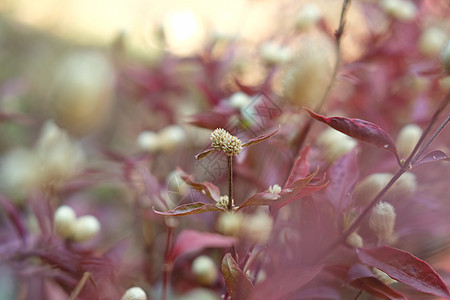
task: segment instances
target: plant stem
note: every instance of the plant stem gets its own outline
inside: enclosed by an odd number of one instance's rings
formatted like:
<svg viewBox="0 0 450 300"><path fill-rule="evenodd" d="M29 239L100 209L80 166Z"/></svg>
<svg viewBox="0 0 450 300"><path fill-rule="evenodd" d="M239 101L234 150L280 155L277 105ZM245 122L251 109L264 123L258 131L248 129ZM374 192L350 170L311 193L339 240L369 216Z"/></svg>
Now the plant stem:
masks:
<svg viewBox="0 0 450 300"><path fill-rule="evenodd" d="M168 226L168 230L166 244L164 260L165 260L163 267L163 284L162 291L161 300L165 300L167 296L167 288L170 275L172 268L172 264L171 260L170 263L168 260L172 242L174 227L172 226Z"/></svg>
<svg viewBox="0 0 450 300"><path fill-rule="evenodd" d="M229 200L228 205L228 210L231 211L233 207L233 168L232 170L233 164L233 156L227 156L228 164L228 185L229 183L228 188L229 188L228 193Z"/></svg>
<svg viewBox="0 0 450 300"><path fill-rule="evenodd" d="M69 299L72 300L73 300L77 299L82 290L86 284L86 283L89 278L94 285L95 287L95 281L94 281L90 272L84 272L83 276L82 277L75 288L71 294Z"/></svg>

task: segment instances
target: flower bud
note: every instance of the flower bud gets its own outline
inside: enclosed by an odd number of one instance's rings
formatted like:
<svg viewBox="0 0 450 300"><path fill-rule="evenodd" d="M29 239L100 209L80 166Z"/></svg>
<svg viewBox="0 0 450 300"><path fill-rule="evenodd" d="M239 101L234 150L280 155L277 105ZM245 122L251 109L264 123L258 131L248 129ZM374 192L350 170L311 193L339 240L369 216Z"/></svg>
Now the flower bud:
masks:
<svg viewBox="0 0 450 300"><path fill-rule="evenodd" d="M398 136L396 141L396 145L397 151L400 157L406 158L412 151L419 140L422 134L422 129L418 126L414 124L410 124L403 127L400 132Z"/></svg>
<svg viewBox="0 0 450 300"><path fill-rule="evenodd" d="M334 50L334 46L328 37L322 36L315 36L304 39L290 65L283 78L283 93L285 98L292 103L301 106L312 107L321 100L325 92L325 88L329 83L331 75L331 66L329 60L335 55Z"/></svg>
<svg viewBox="0 0 450 300"><path fill-rule="evenodd" d="M246 94L242 92L237 92L233 94L232 94L229 99L230 106L237 109L241 109L240 110L248 106L251 102L251 98Z"/></svg>
<svg viewBox="0 0 450 300"><path fill-rule="evenodd" d="M380 240L388 238L394 233L394 228L396 216L395 210L393 206L389 203L385 202L379 202L373 209L371 215L369 219L369 226L375 233Z"/></svg>
<svg viewBox="0 0 450 300"><path fill-rule="evenodd" d="M268 192L272 194L277 195L282 191L282 188L277 184L274 185L269 187Z"/></svg>
<svg viewBox="0 0 450 300"><path fill-rule="evenodd" d="M328 162L332 162L334 161L343 155L351 151L358 144L355 140L348 136L340 132L330 128L328 128L320 134L317 139L317 145L321 150L325 157Z"/></svg>
<svg viewBox="0 0 450 300"><path fill-rule="evenodd" d="M417 188L417 182L415 174L414 174L410 172L405 172L393 185L391 189L387 192L385 197L390 200L393 200L399 198L403 199L407 199L409 198L416 192Z"/></svg>
<svg viewBox="0 0 450 300"><path fill-rule="evenodd" d="M159 132L159 147L160 147L162 151L172 151L172 150L183 142L184 142L186 138L186 134L184 130L181 126L177 125L172 125L167 127L166 127Z"/></svg>
<svg viewBox="0 0 450 300"><path fill-rule="evenodd" d="M229 204L229 197L226 195L222 196L220 196L218 202L217 200L216 206L222 208L227 209Z"/></svg>
<svg viewBox="0 0 450 300"><path fill-rule="evenodd" d="M55 233L60 237L64 239L70 238L72 236L74 227L76 222L76 215L74 210L69 206L63 205L56 210L54 214L54 225Z"/></svg>
<svg viewBox="0 0 450 300"><path fill-rule="evenodd" d="M138 135L137 140L137 144L140 150L148 152L153 153L159 150L159 138L158 134L152 131L143 131Z"/></svg>
<svg viewBox="0 0 450 300"><path fill-rule="evenodd" d="M81 217L77 219L73 227L73 232L72 239L76 242L83 242L88 240L92 238L98 234L100 230L101 226L99 222L96 217L88 215Z"/></svg>
<svg viewBox="0 0 450 300"><path fill-rule="evenodd" d="M387 184L394 174L389 173L376 173L371 175L370 175L357 184L352 194L352 198L355 204L362 206L368 205L374 198Z"/></svg>
<svg viewBox="0 0 450 300"><path fill-rule="evenodd" d="M304 6L303 6L299 12L296 19L295 26L298 30L306 30L312 27L322 18L322 14L320 10L316 5L312 4L308 4Z"/></svg>
<svg viewBox="0 0 450 300"><path fill-rule="evenodd" d="M207 285L213 285L217 281L218 277L218 271L216 266L212 259L207 256L203 255L198 257L193 261L192 266L192 271L196 279L200 284Z"/></svg>
<svg viewBox="0 0 450 300"><path fill-rule="evenodd" d="M447 41L447 37L446 33L442 29L435 27L431 27L424 30L421 35L419 41L419 49L421 53L427 56L434 56L440 53L444 47Z"/></svg>
<svg viewBox="0 0 450 300"><path fill-rule="evenodd" d="M446 45L443 51L442 50L441 58L443 66L444 69L446 73L450 75L450 40L449 40Z"/></svg>
<svg viewBox="0 0 450 300"><path fill-rule="evenodd" d="M382 0L380 4L382 8L388 14L397 19L401 21L410 21L414 19L417 13L417 9L414 3L408 0Z"/></svg>
<svg viewBox="0 0 450 300"><path fill-rule="evenodd" d="M349 246L356 248L362 248L363 246L363 240L361 236L356 232L353 232L347 237L346 241Z"/></svg>
<svg viewBox="0 0 450 300"><path fill-rule="evenodd" d="M227 212L220 214L217 220L216 227L219 232L225 235L232 236L236 236L238 235L242 225L243 221L243 215L239 213L236 213Z"/></svg>
<svg viewBox="0 0 450 300"><path fill-rule="evenodd" d="M127 290L121 298L121 300L147 300L147 297L145 292L142 288L138 287L132 287Z"/></svg>
<svg viewBox="0 0 450 300"><path fill-rule="evenodd" d="M289 49L281 47L273 42L267 42L262 45L260 49L260 53L261 57L267 64L272 65L278 65L287 62L291 57L291 53Z"/></svg>
<svg viewBox="0 0 450 300"><path fill-rule="evenodd" d="M222 151L229 156L234 156L239 154L242 150L242 143L240 139L232 135L222 128L218 128L213 131L210 136L211 143L211 147Z"/></svg>
<svg viewBox="0 0 450 300"><path fill-rule="evenodd" d="M273 220L270 216L263 212L260 211L253 215L247 215L244 222L242 224L240 235L245 238L253 242L253 243L261 245L267 242L270 236L272 229L273 224Z"/></svg>

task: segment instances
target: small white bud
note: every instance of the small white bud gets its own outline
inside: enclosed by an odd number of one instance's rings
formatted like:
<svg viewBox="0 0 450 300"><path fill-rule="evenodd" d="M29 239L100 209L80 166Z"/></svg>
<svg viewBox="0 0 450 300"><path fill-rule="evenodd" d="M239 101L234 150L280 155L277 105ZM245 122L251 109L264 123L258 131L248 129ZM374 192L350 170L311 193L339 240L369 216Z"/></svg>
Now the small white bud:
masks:
<svg viewBox="0 0 450 300"><path fill-rule="evenodd" d="M198 257L193 261L192 266L192 271L196 279L200 284L207 285L212 285L217 281L218 277L218 271L216 265L212 259L207 256L203 255Z"/></svg>
<svg viewBox="0 0 450 300"><path fill-rule="evenodd" d="M421 35L419 41L419 50L425 55L430 56L434 56L440 53L444 47L446 43L447 39L447 34L442 29L435 27L431 27L424 30Z"/></svg>
<svg viewBox="0 0 450 300"><path fill-rule="evenodd" d="M422 129L418 126L414 124L410 124L403 127L399 133L396 141L396 145L397 151L400 157L405 158L411 153L422 134Z"/></svg>
<svg viewBox="0 0 450 300"><path fill-rule="evenodd" d="M242 225L243 221L243 215L239 213L236 213L227 212L220 214L220 215L217 220L216 227L219 232L225 235L232 236L236 236L238 235Z"/></svg>
<svg viewBox="0 0 450 300"><path fill-rule="evenodd" d="M417 13L417 9L414 3L408 0L382 0L380 4L384 11L393 17L401 21L410 21L414 19Z"/></svg>
<svg viewBox="0 0 450 300"><path fill-rule="evenodd" d="M362 248L363 246L363 240L361 236L356 232L353 232L347 237L346 241L349 246L356 248Z"/></svg>
<svg viewBox="0 0 450 300"><path fill-rule="evenodd" d="M355 204L362 206L368 205L374 198L387 184L394 174L389 173L376 173L370 175L357 184L352 194L352 198Z"/></svg>
<svg viewBox="0 0 450 300"><path fill-rule="evenodd" d="M395 210L393 206L389 203L385 202L379 202L373 209L371 215L369 219L369 226L375 233L380 240L388 238L394 233L394 228L396 216Z"/></svg>
<svg viewBox="0 0 450 300"><path fill-rule="evenodd" d="M253 215L247 215L244 222L242 224L240 235L245 238L257 244L263 244L267 242L270 237L273 225L273 220L270 216L263 212L260 211Z"/></svg>
<svg viewBox="0 0 450 300"><path fill-rule="evenodd" d="M230 106L237 109L242 109L248 106L251 102L251 98L246 94L242 92L237 92L233 94L232 94L229 99Z"/></svg>
<svg viewBox="0 0 450 300"><path fill-rule="evenodd" d="M142 288L138 287L132 287L127 290L122 297L121 300L147 300L147 297L145 292Z"/></svg>
<svg viewBox="0 0 450 300"><path fill-rule="evenodd" d="M375 276L376 275L379 280L388 285L392 284L397 283L397 281L388 276L386 273L376 268L373 268L373 272Z"/></svg>
<svg viewBox="0 0 450 300"><path fill-rule="evenodd" d="M138 135L137 140L137 144L140 150L145 151L152 153L158 151L160 147L159 138L158 134L152 131L143 131Z"/></svg>
<svg viewBox="0 0 450 300"><path fill-rule="evenodd" d="M304 6L303 6L299 12L296 19L295 26L297 29L302 30L306 30L312 27L322 18L322 14L320 10L316 5L312 4L308 4Z"/></svg>
<svg viewBox="0 0 450 300"><path fill-rule="evenodd" d="M56 210L54 214L54 225L55 233L60 237L64 239L70 238L72 236L74 227L76 222L76 215L74 210L69 206L63 205Z"/></svg>
<svg viewBox="0 0 450 300"><path fill-rule="evenodd" d="M263 60L267 63L272 65L276 65L284 63L288 61L291 57L291 53L289 49L282 47L278 45L273 42L267 42L262 45L260 49L260 54Z"/></svg>
<svg viewBox="0 0 450 300"><path fill-rule="evenodd" d="M282 191L282 188L277 184L274 185L269 187L268 192L272 194L277 195Z"/></svg>
<svg viewBox="0 0 450 300"><path fill-rule="evenodd" d="M97 218L93 216L87 215L81 217L77 219L73 227L73 232L72 239L77 242L81 242L86 241L92 238L98 234L100 230L101 226Z"/></svg>
<svg viewBox="0 0 450 300"><path fill-rule="evenodd" d="M166 127L159 132L159 144L160 148L164 151L170 151L172 150L183 142L184 142L186 138L186 134L184 130L181 126L177 125L172 125L167 127Z"/></svg>
<svg viewBox="0 0 450 300"><path fill-rule="evenodd" d="M328 162L332 162L352 150L356 147L357 143L354 139L340 132L330 128L328 128L320 134L317 140L317 144L321 150Z"/></svg>
<svg viewBox="0 0 450 300"><path fill-rule="evenodd" d="M446 45L443 51L442 50L441 58L445 72L450 75L450 40L449 40Z"/></svg>

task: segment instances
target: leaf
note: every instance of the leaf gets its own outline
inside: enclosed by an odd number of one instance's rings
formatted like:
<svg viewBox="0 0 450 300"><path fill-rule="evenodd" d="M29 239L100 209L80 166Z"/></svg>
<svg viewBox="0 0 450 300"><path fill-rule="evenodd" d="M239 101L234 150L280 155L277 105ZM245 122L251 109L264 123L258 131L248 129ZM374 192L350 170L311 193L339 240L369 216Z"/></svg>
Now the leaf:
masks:
<svg viewBox="0 0 450 300"><path fill-rule="evenodd" d="M340 213L347 208L350 202L350 193L357 181L359 176L355 149L343 156L330 167L329 172L329 182L327 192L328 199L335 209L336 213Z"/></svg>
<svg viewBox="0 0 450 300"><path fill-rule="evenodd" d="M375 296L385 299L389 300L402 299L407 299L403 295L394 290L387 285L381 281L370 271L364 266L360 264L355 264L349 271L347 275L347 281L350 285L354 287L365 291Z"/></svg>
<svg viewBox="0 0 450 300"><path fill-rule="evenodd" d="M190 120L188 120L188 123L199 127L213 130L217 128L223 128L227 125L229 116L229 112L223 112L210 111L206 112L200 113L190 117Z"/></svg>
<svg viewBox="0 0 450 300"><path fill-rule="evenodd" d="M235 260L232 257L230 253L227 253L222 260L221 269L225 280L227 292L229 293L233 300L244 300L248 299L254 288L253 284L251 282L239 267Z"/></svg>
<svg viewBox="0 0 450 300"><path fill-rule="evenodd" d="M26 227L18 211L14 206L6 197L2 196L0 196L0 204L3 206L4 210L10 221L13 225L19 237L25 245L27 237L27 232Z"/></svg>
<svg viewBox="0 0 450 300"><path fill-rule="evenodd" d="M291 293L299 289L316 277L322 269L322 266L317 265L312 267L304 266L294 268L270 275L268 278L257 284L253 292L250 297L250 300L271 299L269 300L288 299L287 296Z"/></svg>
<svg viewBox="0 0 450 300"><path fill-rule="evenodd" d="M211 204L207 204L199 202L195 202L197 203L193 203L181 205L169 211L164 212L156 211L154 208L153 210L156 214L164 216L179 216L190 215L208 212L213 211L224 211L224 209L220 208L215 205Z"/></svg>
<svg viewBox="0 0 450 300"><path fill-rule="evenodd" d="M448 289L440 276L433 270L429 264L407 252L402 250L386 246L370 249L359 248L361 249L356 249L360 261L367 265L375 267L381 270L391 277L419 291L438 296L450 298L450 295Z"/></svg>
<svg viewBox="0 0 450 300"><path fill-rule="evenodd" d="M297 251L301 254L300 258L302 262L306 264L309 263L314 256L317 255L317 249L320 248L323 237L323 231L320 220L320 216L319 211L314 200L311 196L309 196L302 199L299 220L300 218L300 226L299 231L302 241Z"/></svg>
<svg viewBox="0 0 450 300"><path fill-rule="evenodd" d="M205 232L200 232L193 230L183 230L178 236L172 248L168 255L167 260L170 262L172 262L182 255L202 250L206 248L227 248L232 246L236 242L235 238L218 234L211 233Z"/></svg>
<svg viewBox="0 0 450 300"><path fill-rule="evenodd" d="M311 117L349 136L372 145L385 149L393 153L397 159L398 163L400 161L397 152L394 142L391 138L382 128L375 124L364 120L341 117L325 117L315 113L307 108L303 108L309 113Z"/></svg>
<svg viewBox="0 0 450 300"><path fill-rule="evenodd" d="M425 155L418 161L413 165L415 166L420 165L420 164L433 162L438 161L450 161L450 157L448 157L443 151L437 150L435 150Z"/></svg>
<svg viewBox="0 0 450 300"><path fill-rule="evenodd" d="M217 149L211 148L209 148L207 149L196 155L195 154L195 159L198 160L202 159L206 157L216 150Z"/></svg>
<svg viewBox="0 0 450 300"><path fill-rule="evenodd" d="M319 169L318 169L309 176L298 180L288 187L284 189L277 195L266 192L257 193L245 201L239 206L238 210L239 210L247 206L258 205L275 205L279 208L293 201L295 196L298 196L311 180L317 173Z"/></svg>
<svg viewBox="0 0 450 300"><path fill-rule="evenodd" d="M262 135L249 140L250 141L245 142L242 146L243 147L247 147L261 142L268 139L269 138L276 134L280 129L280 126L278 129L271 133Z"/></svg>
<svg viewBox="0 0 450 300"><path fill-rule="evenodd" d="M295 181L301 178L302 178L306 177L309 171L309 165L307 161L307 156L309 152L309 146L306 146L301 152L295 162L290 175L289 176L285 185L285 187L289 186Z"/></svg>
<svg viewBox="0 0 450 300"><path fill-rule="evenodd" d="M218 187L213 184L209 182L197 182L192 179L193 177L192 175L188 175L181 170L179 170L181 178L190 186L195 189L201 192L215 201L219 201L220 197L220 191Z"/></svg>

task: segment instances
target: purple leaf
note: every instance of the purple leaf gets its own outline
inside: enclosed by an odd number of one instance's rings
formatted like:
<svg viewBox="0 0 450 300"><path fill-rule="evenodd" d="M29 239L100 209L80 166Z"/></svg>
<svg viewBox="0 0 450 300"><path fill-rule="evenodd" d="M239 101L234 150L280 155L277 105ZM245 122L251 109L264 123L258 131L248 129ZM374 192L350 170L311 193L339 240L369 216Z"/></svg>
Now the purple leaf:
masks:
<svg viewBox="0 0 450 300"><path fill-rule="evenodd" d="M294 197L298 196L307 185L317 173L318 169L309 176L298 180L293 183L288 187L284 189L277 195L266 192L257 193L245 201L239 206L238 210L242 209L243 207L255 205L275 205L279 208L290 203L290 202L294 201Z"/></svg>
<svg viewBox="0 0 450 300"><path fill-rule="evenodd" d="M309 152L309 146L306 146L301 152L295 162L290 175L289 176L285 185L285 187L286 187L290 186L293 182L299 179L306 177L309 171L309 165L307 161L307 157Z"/></svg>
<svg viewBox="0 0 450 300"><path fill-rule="evenodd" d="M448 157L443 151L437 150L435 150L425 155L418 161L413 165L415 166L420 165L420 164L433 162L438 161L450 161L450 157Z"/></svg>
<svg viewBox="0 0 450 300"><path fill-rule="evenodd" d="M211 148L209 148L207 149L196 155L195 154L195 158L196 160L200 160L206 157L216 150L217 149Z"/></svg>
<svg viewBox="0 0 450 300"><path fill-rule="evenodd" d="M364 120L341 117L325 117L315 113L307 108L303 108L309 113L311 117L349 136L372 145L385 149L393 153L399 162L399 159L395 145L391 138L382 128L375 124Z"/></svg>
<svg viewBox="0 0 450 300"><path fill-rule="evenodd" d="M450 296L448 289L440 276L424 261L405 251L387 246L377 247L379 248L367 249L361 248L356 250L360 261L367 265L375 267L381 270L391 277L419 291L438 296L449 298Z"/></svg>
<svg viewBox="0 0 450 300"><path fill-rule="evenodd" d="M225 280L227 292L229 293L233 300L244 300L248 299L254 288L253 284L250 281L240 268L236 262L232 257L230 253L227 253L222 260L221 269Z"/></svg>
<svg viewBox="0 0 450 300"><path fill-rule="evenodd" d="M192 179L193 177L192 175L188 175L182 171L180 170L179 169L181 178L190 186L195 189L201 192L215 201L219 201L220 197L220 191L218 187L213 184L209 182L197 182Z"/></svg>
<svg viewBox="0 0 450 300"><path fill-rule="evenodd" d="M256 286L249 299L251 300L268 299L272 300L285 299L290 293L294 292L302 287L313 279L318 275L322 268L321 266L315 266L311 267L307 266L302 266L298 268L294 268L278 273L273 274L258 284Z"/></svg>
<svg viewBox="0 0 450 300"><path fill-rule="evenodd" d="M197 114L191 117L191 120L188 121L188 123L202 128L205 128L213 130L217 128L223 128L227 125L230 112L223 113L225 112L207 111L209 112L205 112Z"/></svg>
<svg viewBox="0 0 450 300"><path fill-rule="evenodd" d="M197 203L193 203L181 205L169 211L163 212L158 211L154 210L155 213L159 215L166 216L179 216L190 215L208 212L213 211L224 211L223 209L218 207L215 205L211 204L207 204L199 202L195 202Z"/></svg>
<svg viewBox="0 0 450 300"><path fill-rule="evenodd" d="M371 272L367 268L367 267L360 264L355 264L349 271L347 275L347 281L350 285L354 287L365 291L373 295L387 300L406 299L405 297L385 284L381 281Z"/></svg>
<svg viewBox="0 0 450 300"><path fill-rule="evenodd" d="M183 230L178 236L167 258L168 261L171 262L175 261L178 257L185 254L194 252L202 250L206 248L227 248L232 246L236 242L236 238L205 232L200 232L192 230Z"/></svg>
<svg viewBox="0 0 450 300"><path fill-rule="evenodd" d="M356 156L356 152L357 151L353 150L342 157L331 166L329 170L329 178L330 178L327 190L328 199L335 208L336 213L339 213L346 209L350 202L350 197L349 195L355 184L358 179L358 169Z"/></svg>
<svg viewBox="0 0 450 300"><path fill-rule="evenodd" d="M243 147L245 147L253 145L261 142L265 140L266 140L274 135L279 131L280 127L279 128L271 133L262 135L249 140L250 141L245 142L242 146Z"/></svg>

